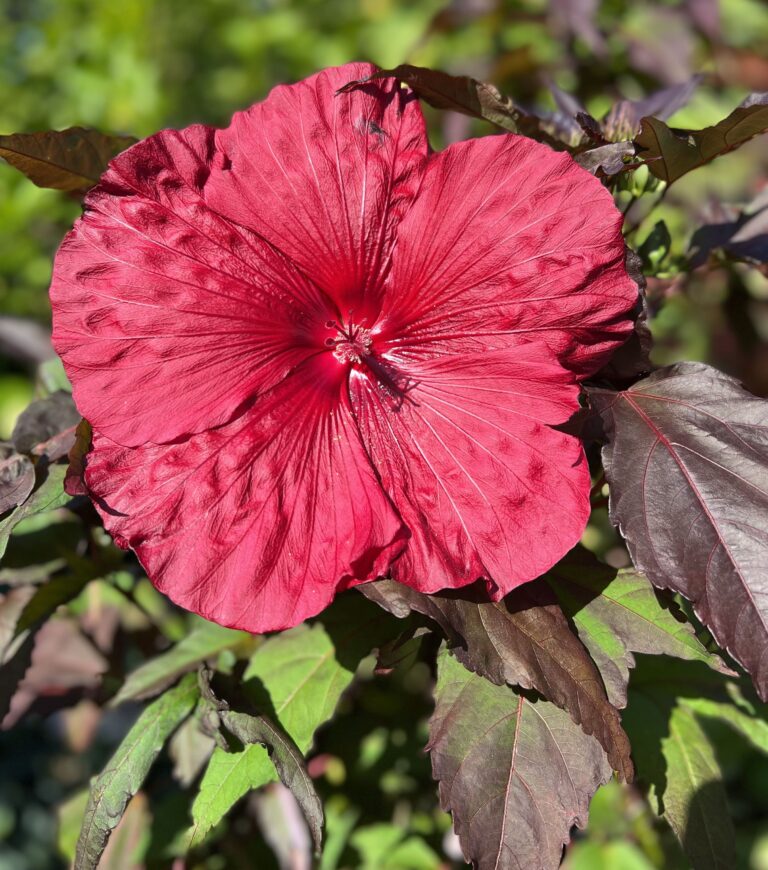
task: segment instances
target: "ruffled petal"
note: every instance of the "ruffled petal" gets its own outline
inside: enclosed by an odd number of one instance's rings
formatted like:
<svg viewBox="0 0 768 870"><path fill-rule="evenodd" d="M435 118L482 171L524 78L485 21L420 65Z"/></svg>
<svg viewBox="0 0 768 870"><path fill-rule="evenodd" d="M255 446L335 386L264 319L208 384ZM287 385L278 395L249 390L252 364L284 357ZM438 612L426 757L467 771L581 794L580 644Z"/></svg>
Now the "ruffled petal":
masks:
<svg viewBox="0 0 768 870"><path fill-rule="evenodd" d="M352 403L365 444L384 487L412 534L406 549L391 569L393 578L426 593L466 585L481 577L489 579L492 592L499 596L545 572L579 541L589 514L590 475L580 441L549 426L566 420L578 406L575 380L543 345L523 343L510 350L406 362L402 375L395 375L399 363L393 361L389 381L398 387L389 389L356 372L350 383Z"/></svg>
<svg viewBox="0 0 768 870"><path fill-rule="evenodd" d="M333 311L319 292L290 262L259 238L214 213L204 202L200 192L216 156L213 129L198 126L179 131L163 131L118 156L86 203L87 211L58 251L51 288L54 322L54 343L70 378L79 410L102 434L123 445L171 441L228 422L242 403L271 388L304 359L317 351L317 333Z"/></svg>
<svg viewBox="0 0 768 870"><path fill-rule="evenodd" d="M639 293L624 267L625 248L621 232L622 220L609 192L594 177L576 165L569 156L517 135L499 135L457 143L430 158L418 199L399 225L380 332L418 356L472 350L476 336L503 347L516 338L545 342L570 369L583 376L598 368L631 331L630 314Z"/></svg>
<svg viewBox="0 0 768 870"><path fill-rule="evenodd" d="M418 102L394 80L374 81L349 93L335 93L347 82L369 76L377 69L369 64L351 64L322 72L297 84L276 86L266 100L234 116L231 125L217 134L217 146L228 158L212 174L206 186L206 201L222 214L264 237L289 257L335 300L341 317L372 322L378 312L382 278L386 272L395 225L416 197L428 146L423 117Z"/></svg>
<svg viewBox="0 0 768 870"><path fill-rule="evenodd" d="M376 479L351 416L339 365L326 367L316 361L303 366L252 409L228 425L173 445L124 448L97 434L87 461L86 482L108 529L122 545L133 548L156 586L180 605L218 623L258 633L290 627L325 608L338 591L383 574L404 546L406 531Z"/></svg>

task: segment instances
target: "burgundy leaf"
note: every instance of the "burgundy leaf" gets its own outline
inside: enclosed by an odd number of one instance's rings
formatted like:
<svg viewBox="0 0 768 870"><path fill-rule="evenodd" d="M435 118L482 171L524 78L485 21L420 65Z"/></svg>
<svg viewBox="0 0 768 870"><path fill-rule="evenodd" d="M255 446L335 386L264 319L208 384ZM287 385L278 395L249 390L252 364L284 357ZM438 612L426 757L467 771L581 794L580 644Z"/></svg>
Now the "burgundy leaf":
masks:
<svg viewBox="0 0 768 870"><path fill-rule="evenodd" d="M611 140L633 136L639 132L642 119L651 116L657 120L665 120L687 104L703 78L699 75L651 94L639 101L621 100L614 104L602 122L605 135Z"/></svg>
<svg viewBox="0 0 768 870"><path fill-rule="evenodd" d="M610 515L626 539L634 563L655 585L677 591L693 602L696 613L725 648L749 671L762 698L768 697L768 403L745 392L736 380L700 363L682 363L659 370L620 394L597 388L590 389L591 404L602 415L608 439L602 455L610 490Z"/></svg>
<svg viewBox="0 0 768 870"><path fill-rule="evenodd" d="M524 868L557 869L572 826L586 827L590 799L599 786L610 779L611 769L598 742L584 733L558 707L543 700L532 699L505 686L496 686L466 670L444 650L438 661L438 679L435 692L436 708L429 725L429 745L433 774L438 781L441 806L451 814L465 857L479 870L520 870Z"/></svg>
<svg viewBox="0 0 768 870"><path fill-rule="evenodd" d="M17 450L22 453L30 453L38 445L46 444L46 451L34 451L38 453L45 452L51 462L67 453L74 439L74 427L79 423L81 416L77 410L70 393L60 390L44 398L32 402L19 416L13 430L12 440ZM64 442L70 441L65 450L61 439L56 436L64 436Z"/></svg>
<svg viewBox="0 0 768 870"><path fill-rule="evenodd" d="M0 136L0 156L27 176L36 186L72 192L83 192L94 186L106 168L110 159L136 141L133 137L105 135L97 131L78 127L74 127L61 131L50 131Z"/></svg>
<svg viewBox="0 0 768 870"><path fill-rule="evenodd" d="M624 779L631 781L633 774L629 742L621 726L619 713L609 702L599 672L583 645L573 631L550 589L544 583L536 582L519 587L499 602L490 602L482 585L478 584L459 590L426 595L389 579L362 586L361 592L400 618L413 610L430 618L441 627L456 658L467 668L497 685L505 683L536 691L569 713L587 734L594 734L605 749L612 764Z"/></svg>
<svg viewBox="0 0 768 870"><path fill-rule="evenodd" d="M581 152L574 156L575 161L581 166L593 174L611 176L620 173L627 167L624 161L624 157L631 157L635 152L635 147L633 143L628 141L622 141L603 145Z"/></svg>
<svg viewBox="0 0 768 870"><path fill-rule="evenodd" d="M718 218L699 228L693 235L690 246L691 258L690 263L693 268L703 265L714 251L721 250L732 259L744 261L757 265L765 265L768 261L768 194L764 190L753 202L742 211L724 206L717 206Z"/></svg>
<svg viewBox="0 0 768 870"><path fill-rule="evenodd" d="M24 502L34 488L35 478L35 471L32 462L25 456L19 454L7 445L0 445L0 515Z"/></svg>
<svg viewBox="0 0 768 870"><path fill-rule="evenodd" d="M510 132L522 134L546 143L559 150L565 150L565 144L552 136L544 129L542 119L516 105L512 99L501 94L495 86L467 76L455 76L436 70L404 64L391 69L379 70L367 79L350 82L340 89L339 93L345 93L363 85L372 79L393 77L406 84L422 99L435 108L453 111L486 120Z"/></svg>
<svg viewBox="0 0 768 870"><path fill-rule="evenodd" d="M642 130L635 140L642 158L648 161L649 170L657 177L670 184L689 172L740 146L755 136L768 131L768 94L751 94L742 104L716 125L699 130L685 130L671 129L664 122L652 117L642 118Z"/></svg>

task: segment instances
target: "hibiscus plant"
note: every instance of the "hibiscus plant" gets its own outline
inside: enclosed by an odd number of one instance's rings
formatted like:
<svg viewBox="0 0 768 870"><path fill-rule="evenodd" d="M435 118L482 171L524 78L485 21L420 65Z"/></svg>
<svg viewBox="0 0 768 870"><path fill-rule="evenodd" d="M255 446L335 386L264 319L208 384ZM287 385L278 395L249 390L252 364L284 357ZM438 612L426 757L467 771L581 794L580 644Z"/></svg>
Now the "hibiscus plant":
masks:
<svg viewBox="0 0 768 870"><path fill-rule="evenodd" d="M27 552L25 566L6 570L0 638L4 716L57 611L100 578L150 616L159 592L172 601L158 627L164 648L149 646L129 673L93 669L112 707L147 702L80 807L75 867L95 868L160 753L186 751L192 760L178 778L192 795L178 854L215 844L220 822L243 795L278 779L294 795L322 867L337 866L324 847L324 809L314 781L323 765L312 752L317 730L331 721L360 669L375 667L383 686L418 666L430 669L433 706L424 743L443 809L449 812L463 857L478 868L556 868L601 784L632 781L671 828L695 868L735 867L734 840L707 723L717 720L768 752L768 406L729 376L700 362L653 365L651 323L665 301L646 294L646 278L663 270L670 239L662 221L638 238L638 224L678 179L768 129L768 95L753 94L717 125L699 130L671 129L664 120L690 97L695 81L613 109L598 121L566 94L554 92L558 111L534 115L483 82L407 65L388 70L352 63L276 89L221 130L199 124L137 141L82 129L0 136L0 155L39 185L83 197L83 214L58 249L51 284L54 346L64 366L48 362L40 373L40 397L21 416L2 462L0 545L3 551L38 523L65 521L74 541L64 558ZM490 121L487 135L431 149L422 104ZM733 263L754 259L740 219L708 233L681 271L714 257ZM614 568L590 550L584 529L607 512L632 566ZM339 851L339 814L325 838Z"/></svg>

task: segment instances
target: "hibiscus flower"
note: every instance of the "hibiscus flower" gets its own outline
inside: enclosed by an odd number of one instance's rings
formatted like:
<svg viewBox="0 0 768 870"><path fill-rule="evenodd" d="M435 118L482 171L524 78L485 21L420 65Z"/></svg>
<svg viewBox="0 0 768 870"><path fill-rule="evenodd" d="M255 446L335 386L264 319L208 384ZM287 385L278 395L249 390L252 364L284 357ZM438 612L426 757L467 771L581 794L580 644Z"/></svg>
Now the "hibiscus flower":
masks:
<svg viewBox="0 0 768 870"><path fill-rule="evenodd" d="M228 129L198 126L159 132L114 159L57 254L51 290L55 346L71 379L77 405L95 431L84 479L107 528L121 546L132 548L156 586L180 605L220 623L257 632L289 627L322 610L340 590L386 575L426 593L484 580L495 598L542 574L578 542L589 513L589 473L580 441L555 429L577 409L578 381L597 370L629 333L638 290L625 271L621 219L607 190L568 156L518 135L491 135L431 152L420 107L413 94L391 80L372 81L348 93L336 93L346 83L375 73L370 65L351 64L272 91L265 101L235 115Z"/></svg>

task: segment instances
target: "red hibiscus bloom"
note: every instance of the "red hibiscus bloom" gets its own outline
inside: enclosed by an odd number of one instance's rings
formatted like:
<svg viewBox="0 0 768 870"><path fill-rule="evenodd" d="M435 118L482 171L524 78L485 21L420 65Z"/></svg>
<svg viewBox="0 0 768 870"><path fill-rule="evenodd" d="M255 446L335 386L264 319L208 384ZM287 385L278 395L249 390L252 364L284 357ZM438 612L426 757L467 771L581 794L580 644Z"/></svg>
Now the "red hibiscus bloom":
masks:
<svg viewBox="0 0 768 870"><path fill-rule="evenodd" d="M579 441L554 429L577 408L578 380L597 369L627 336L637 289L625 272L621 220L606 189L568 157L520 136L500 135L458 143L437 154L430 151L418 101L390 80L336 96L336 89L375 70L355 63L276 90L221 131L202 126L160 132L118 156L86 201L86 212L58 251L53 278L54 342L72 382L77 406L95 429L85 480L109 532L135 550L153 582L179 604L218 622L259 632L291 626L324 608L338 591L385 574L427 593L484 579L497 597L543 573L578 541L588 516L589 475Z"/></svg>

